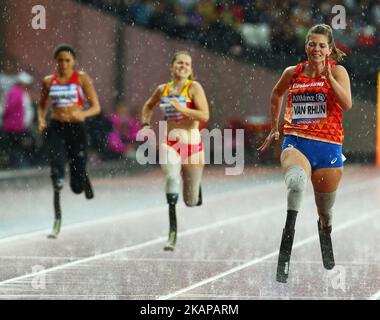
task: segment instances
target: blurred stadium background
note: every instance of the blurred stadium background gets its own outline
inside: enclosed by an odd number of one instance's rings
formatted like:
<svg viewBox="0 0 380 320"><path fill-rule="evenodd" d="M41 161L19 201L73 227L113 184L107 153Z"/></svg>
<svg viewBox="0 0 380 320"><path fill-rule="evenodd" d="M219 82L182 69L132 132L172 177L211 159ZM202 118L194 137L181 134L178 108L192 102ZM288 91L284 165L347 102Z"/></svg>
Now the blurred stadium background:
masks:
<svg viewBox="0 0 380 320"><path fill-rule="evenodd" d="M16 80L28 83L31 98L31 131L15 140L0 126L0 299L155 299L159 298L202 299L380 299L379 229L380 195L378 171L375 167L376 123L376 79L380 69L378 55L380 39L380 1L358 0L333 1L243 0L174 0L160 1L138 0L0 0L0 111L2 120L8 90ZM338 3L346 9L347 28L335 31L335 42L347 55L343 63L350 73L353 96L353 109L344 114L345 140L343 151L348 159L334 214L334 247L337 263L347 279L343 289L332 286L331 275L322 268L316 225L316 212L312 188L308 188L297 226L289 283L285 286L275 282L277 257L286 204L286 193L278 162L279 144L261 156L254 149L268 131L269 93L284 68L306 58L303 52L305 35L309 27L317 23L330 23L335 15L331 10ZM211 118L207 128L245 128L246 166L243 175L226 177L223 166L207 166L202 181L204 206L190 209L179 203L179 241L173 254L161 250L167 235L167 208L163 192L164 178L158 167L136 165L132 153L113 154L107 143L119 105L124 106L130 119L126 144L134 145L132 134L138 127L136 120L146 99L155 87L169 79L168 64L173 53L178 50L191 51L196 76L205 88L211 110ZM42 138L37 133L35 115L42 77L54 72L53 49L62 42L69 42L77 50L79 66L93 78L103 109L102 115L88 120L90 148L90 169L96 197L84 206L85 198L72 194L67 184L62 193L63 231L57 242L45 239L53 218L52 190ZM33 29L32 20L35 16L31 8L40 4L46 9L46 29ZM46 279L45 288L34 287L35 279ZM154 118L157 122L162 116L155 110Z"/></svg>
<svg viewBox="0 0 380 320"><path fill-rule="evenodd" d="M54 72L53 48L61 42L70 42L78 52L79 67L87 71L94 80L103 108L102 116L89 121L91 142L94 158L102 160L107 159L106 138L104 132L110 129L110 124L103 120L113 111L118 103L123 103L133 116L137 116L145 100L155 87L169 78L167 66L171 56L177 50L189 50L193 57L196 77L204 85L211 109L209 128L246 128L247 161L269 163L278 155L276 151L258 158L253 147L262 137L268 127L268 98L272 87L284 68L305 58L303 50L305 35L309 27L317 23L330 23L333 16L332 7L337 4L343 5L346 11L347 21L346 29L335 30L336 45L348 54L343 63L351 75L354 104L351 111L344 114L344 124L346 132L344 151L350 162L374 162L376 138L376 80L379 67L378 51L380 40L380 5L378 1L365 0L325 1L251 0L174 0L160 1L138 0L63 0L58 2L49 0L2 0L0 4L0 67L2 83L10 76L24 70L35 79L30 89L35 109L39 93L39 84L43 76ZM43 156L42 142L36 133L34 120L33 137L34 141L33 154L29 161L9 162L10 149L4 146L6 140L2 132L0 167L44 165L46 161ZM36 5L43 5L46 10L46 29L33 30L31 23L34 16L31 8ZM161 116L156 113L155 120Z"/></svg>

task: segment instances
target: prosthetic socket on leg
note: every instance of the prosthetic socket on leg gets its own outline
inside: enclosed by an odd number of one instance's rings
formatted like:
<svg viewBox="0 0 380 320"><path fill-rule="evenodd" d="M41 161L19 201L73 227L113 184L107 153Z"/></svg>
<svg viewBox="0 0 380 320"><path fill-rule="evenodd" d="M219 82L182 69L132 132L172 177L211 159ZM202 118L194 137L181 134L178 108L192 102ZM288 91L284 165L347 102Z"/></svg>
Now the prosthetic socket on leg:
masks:
<svg viewBox="0 0 380 320"><path fill-rule="evenodd" d="M301 205L304 189L305 191L307 180L307 175L304 169L300 167L291 167L286 171L284 176L286 185L288 189L287 196L287 206L288 210L296 211L298 212Z"/></svg>
<svg viewBox="0 0 380 320"><path fill-rule="evenodd" d="M176 164L173 164L167 163L169 164L161 164L161 167L165 175L165 190L167 194L178 194L180 190L181 167L180 163Z"/></svg>

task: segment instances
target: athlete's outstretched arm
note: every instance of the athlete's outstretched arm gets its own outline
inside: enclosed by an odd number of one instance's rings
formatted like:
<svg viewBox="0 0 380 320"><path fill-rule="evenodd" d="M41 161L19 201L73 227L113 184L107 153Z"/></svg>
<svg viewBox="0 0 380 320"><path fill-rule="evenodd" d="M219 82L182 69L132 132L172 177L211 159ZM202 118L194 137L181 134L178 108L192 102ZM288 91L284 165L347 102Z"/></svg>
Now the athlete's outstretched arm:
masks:
<svg viewBox="0 0 380 320"><path fill-rule="evenodd" d="M47 103L49 91L49 84L51 80L51 76L48 76L44 78L42 82L42 86L39 103L37 113L38 129L41 134L47 127L46 121L47 107Z"/></svg>
<svg viewBox="0 0 380 320"><path fill-rule="evenodd" d="M261 152L265 150L269 147L273 140L278 140L279 138L278 123L279 125L279 118L283 101L283 98L287 90L293 74L294 72L295 66L292 66L285 69L279 80L274 87L271 93L270 100L271 124L271 131L261 146L257 150Z"/></svg>
<svg viewBox="0 0 380 320"><path fill-rule="evenodd" d="M195 106L195 109L186 108L181 106L178 99L174 98L170 101L173 106L179 111L191 119L201 121L207 122L209 119L209 107L205 93L203 88L199 82L194 81L189 89L189 94L193 101Z"/></svg>
<svg viewBox="0 0 380 320"><path fill-rule="evenodd" d="M159 85L153 93L151 97L146 101L142 109L141 118L141 123L143 127L148 126L150 126L151 117L153 112L153 108L158 104L162 95L164 87L164 85Z"/></svg>

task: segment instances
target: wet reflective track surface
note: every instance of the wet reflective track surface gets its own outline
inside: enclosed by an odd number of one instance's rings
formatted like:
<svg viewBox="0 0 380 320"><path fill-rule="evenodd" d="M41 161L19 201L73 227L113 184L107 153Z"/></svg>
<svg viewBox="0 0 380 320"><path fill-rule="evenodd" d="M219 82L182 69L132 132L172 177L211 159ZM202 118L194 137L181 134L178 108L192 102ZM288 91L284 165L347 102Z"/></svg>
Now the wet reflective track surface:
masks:
<svg viewBox="0 0 380 320"><path fill-rule="evenodd" d="M203 207L186 208L181 200L177 208L179 234L175 252L163 251L168 231L168 210L163 190L164 178L158 167L144 173L108 177L93 177L95 200L86 200L83 195L75 195L69 190L67 180L62 195L63 225L59 238L55 240L47 239L53 220L52 190L47 175L0 181L0 299L242 299L380 299L380 170L373 167L347 166L338 193L334 213L332 238L335 252L336 267L330 271L323 269L317 230L317 216L310 182L297 221L289 278L286 284L276 282L275 277L280 239L286 216L286 189L278 167L245 168L243 176L226 176L223 167L210 167L206 169L202 185L203 193Z"/></svg>

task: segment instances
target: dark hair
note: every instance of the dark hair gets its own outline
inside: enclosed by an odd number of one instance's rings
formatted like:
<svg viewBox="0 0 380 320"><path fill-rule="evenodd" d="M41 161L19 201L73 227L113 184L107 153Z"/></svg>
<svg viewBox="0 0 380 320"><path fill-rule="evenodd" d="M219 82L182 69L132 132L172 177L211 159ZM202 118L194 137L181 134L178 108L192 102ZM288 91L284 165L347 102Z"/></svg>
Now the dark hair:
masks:
<svg viewBox="0 0 380 320"><path fill-rule="evenodd" d="M309 29L308 33L307 34L305 43L307 43L311 34L318 34L325 35L327 38L329 47L332 48L332 52L331 56L334 60L338 61L342 60L344 56L347 56L344 52L337 48L334 41L332 28L328 25L324 24L318 24Z"/></svg>
<svg viewBox="0 0 380 320"><path fill-rule="evenodd" d="M65 52L70 52L75 59L76 57L76 53L72 46L68 45L70 44L62 43L55 48L54 53L54 59L56 59L60 52L67 51Z"/></svg>
<svg viewBox="0 0 380 320"><path fill-rule="evenodd" d="M178 51L176 52L175 52L171 60L171 64L173 64L176 60L179 55L186 55L190 57L191 59L191 56L189 52L187 51ZM189 77L189 80L193 80L194 78L194 76L192 72Z"/></svg>

